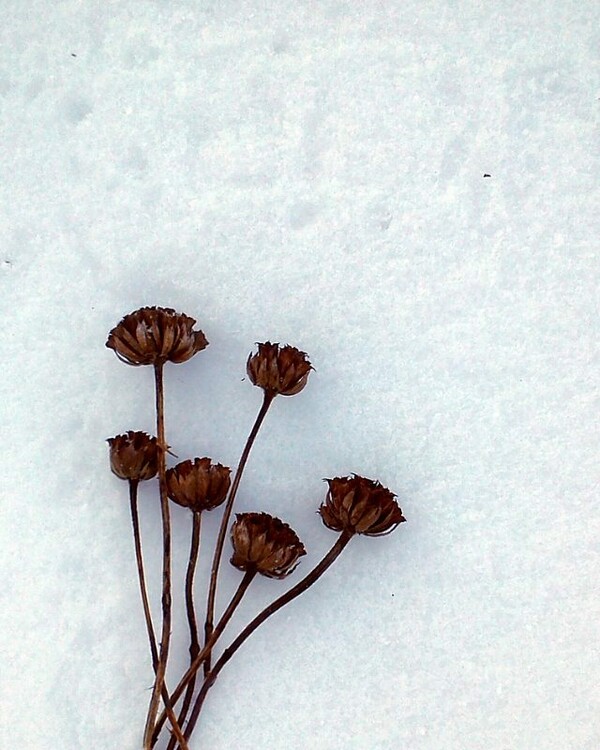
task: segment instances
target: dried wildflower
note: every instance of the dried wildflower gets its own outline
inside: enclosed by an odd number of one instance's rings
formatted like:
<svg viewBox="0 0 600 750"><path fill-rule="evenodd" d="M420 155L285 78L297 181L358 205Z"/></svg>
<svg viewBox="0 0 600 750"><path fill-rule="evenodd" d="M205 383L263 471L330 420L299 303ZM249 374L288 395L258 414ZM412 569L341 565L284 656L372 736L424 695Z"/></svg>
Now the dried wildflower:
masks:
<svg viewBox="0 0 600 750"><path fill-rule="evenodd" d="M166 471L167 492L170 498L175 502L196 512L211 510L219 505L225 500L230 484L230 469L218 463L213 464L210 458L203 457L184 461Z"/></svg>
<svg viewBox="0 0 600 750"><path fill-rule="evenodd" d="M247 361L247 372L250 379L253 384L262 388L269 394L290 396L297 394L305 387L309 373L313 369L305 353L292 346L286 345L281 347L276 343L258 343L258 353L250 355Z"/></svg>
<svg viewBox="0 0 600 750"><path fill-rule="evenodd" d="M250 569L270 578L284 578L294 570L299 558L306 554L304 546L293 530L279 519L265 513L248 513L236 514L236 520L232 526L231 537L234 550L231 562L236 568L246 571Z"/></svg>
<svg viewBox="0 0 600 750"><path fill-rule="evenodd" d="M158 473L158 461L159 451L156 438L152 437L141 431L128 431L127 433L116 436L107 440L109 444L111 469L115 475L124 480L140 481L152 479Z"/></svg>
<svg viewBox="0 0 600 750"><path fill-rule="evenodd" d="M175 363L185 362L209 344L202 331L193 331L192 329L196 321L187 315L178 313L169 308L153 307L144 307L125 316L116 327L111 330L106 343L107 347L113 349L121 360L132 365L152 365L169 361Z"/></svg>
<svg viewBox="0 0 600 750"><path fill-rule="evenodd" d="M405 520L392 492L378 482L356 475L327 479L329 488L325 502L321 505L319 512L326 526L334 531L345 531L355 534L363 534L369 536L379 536L389 533Z"/></svg>
<svg viewBox="0 0 600 750"><path fill-rule="evenodd" d="M205 457L186 460L167 470L164 407L164 363L183 363L209 344L202 332L193 330L196 320L169 308L145 307L126 315L110 332L105 345L131 366L153 365L155 385L156 437L133 431L109 439L111 470L128 484L138 576L155 677L146 718L142 743L145 750L155 748L168 721L171 726L167 750L186 749L208 691L219 673L248 637L272 615L303 593L324 574L356 535L378 536L389 533L405 520L392 492L378 482L355 475L328 479L328 494L319 511L325 525L338 532L330 550L307 574L261 610L213 661L216 644L257 574L282 580L292 572L306 551L295 532L278 518L259 512L237 514L231 529L232 565L245 572L218 621L215 617L215 603L223 549L236 496L249 454L275 395L292 396L305 388L312 366L306 354L292 346L264 342L247 359L248 378L265 393L242 453L232 482L230 469ZM189 559L185 575L184 598L189 630L190 665L174 690L168 690L165 681L170 652L173 595L171 523L169 498L192 511ZM138 509L138 482L158 475L162 530L162 555L161 630L153 619L145 579ZM219 506L224 505L210 569L203 636L201 640L194 600L194 581L200 553L201 512ZM158 717L161 699L165 707Z"/></svg>

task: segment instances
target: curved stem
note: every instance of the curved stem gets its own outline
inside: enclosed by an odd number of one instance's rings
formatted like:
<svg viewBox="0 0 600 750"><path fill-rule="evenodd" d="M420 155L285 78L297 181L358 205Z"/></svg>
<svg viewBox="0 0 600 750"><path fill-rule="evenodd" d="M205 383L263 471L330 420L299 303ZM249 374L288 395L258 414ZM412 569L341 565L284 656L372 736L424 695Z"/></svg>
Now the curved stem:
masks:
<svg viewBox="0 0 600 750"><path fill-rule="evenodd" d="M194 659L200 650L196 617L193 596L193 589L194 577L198 559L200 542L201 520L201 513L194 511L190 549L190 555L186 572L185 589L186 608L190 635L190 664ZM196 674L188 686L178 718L179 727L183 726L186 717L193 697L196 681ZM176 744L176 736L172 735L166 750L175 750Z"/></svg>
<svg viewBox="0 0 600 750"><path fill-rule="evenodd" d="M340 554L353 536L351 532L343 531L333 546L320 562L298 583L260 612L241 632L219 658L205 679L192 710L189 721L184 734L188 740L195 726L203 704L209 689L214 683L221 670L244 642L266 619L308 589L331 565Z"/></svg>
<svg viewBox="0 0 600 750"><path fill-rule="evenodd" d="M144 750L150 750L160 699L163 689L167 664L171 629L171 532L169 504L166 487L166 465L165 456L167 448L165 437L164 414L163 363L159 361L154 365L157 427L157 437L159 448L159 481L163 539L162 604L162 629L159 655L155 681L148 711L144 734L143 744Z"/></svg>
<svg viewBox="0 0 600 750"><path fill-rule="evenodd" d="M144 570L138 508L138 480L129 480L129 492L131 516L139 583L143 609L149 641L153 669L156 672L158 661L158 653L155 634L151 615Z"/></svg>
<svg viewBox="0 0 600 750"><path fill-rule="evenodd" d="M189 683L195 676L200 667L208 656L223 631L231 618L249 586L256 574L256 570L247 570L244 576L221 618L213 630L207 643L198 654L180 681L178 685L171 695L171 704L175 705L183 693ZM163 711L157 722L153 739L154 745L167 717L166 711Z"/></svg>
<svg viewBox="0 0 600 750"><path fill-rule="evenodd" d="M242 475L253 444L268 410L276 394L265 390L263 402L247 440L238 465L225 507L217 539L212 563L207 605L205 625L205 637L204 641L205 649L209 641L213 630L215 603L219 568L227 529L233 506ZM204 670L205 676L210 669L210 653L205 663Z"/></svg>

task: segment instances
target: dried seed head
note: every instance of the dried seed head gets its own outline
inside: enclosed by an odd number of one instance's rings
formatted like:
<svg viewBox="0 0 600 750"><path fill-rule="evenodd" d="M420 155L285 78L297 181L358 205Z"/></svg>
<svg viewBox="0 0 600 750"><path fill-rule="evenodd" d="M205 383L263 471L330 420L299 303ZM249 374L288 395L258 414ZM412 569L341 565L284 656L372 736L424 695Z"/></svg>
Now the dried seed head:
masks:
<svg viewBox="0 0 600 750"><path fill-rule="evenodd" d="M202 331L193 331L192 329L196 321L187 315L178 313L169 308L153 307L144 307L125 316L116 327L111 330L106 343L107 347L113 349L121 360L132 365L152 365L169 361L175 363L185 362L209 344Z"/></svg>
<svg viewBox="0 0 600 750"><path fill-rule="evenodd" d="M166 471L166 479L168 496L175 502L196 512L211 510L219 505L225 500L230 484L230 469L220 464L213 464L210 458L203 457L185 461Z"/></svg>
<svg viewBox="0 0 600 750"><path fill-rule="evenodd" d="M139 481L152 479L158 473L158 464L159 450L156 438L139 431L129 431L125 433L108 439L110 454L111 471L121 479Z"/></svg>
<svg viewBox="0 0 600 750"><path fill-rule="evenodd" d="M392 492L378 482L356 475L327 479L329 488L325 502L321 505L319 512L326 527L336 531L345 531L355 534L363 534L369 536L379 536L389 533L405 520Z"/></svg>
<svg viewBox="0 0 600 750"><path fill-rule="evenodd" d="M268 393L274 395L278 394L288 396L295 395L305 387L309 373L313 369L305 353L289 345L281 346L276 343L258 343L258 353L250 355L247 361L247 373L252 383L262 388Z"/></svg>
<svg viewBox="0 0 600 750"><path fill-rule="evenodd" d="M232 527L231 536L234 552L231 562L235 567L243 571L254 570L263 575L272 578L284 578L294 570L299 558L306 554L305 548L293 530L279 519L265 513L252 512L248 513L236 514L236 519Z"/></svg>

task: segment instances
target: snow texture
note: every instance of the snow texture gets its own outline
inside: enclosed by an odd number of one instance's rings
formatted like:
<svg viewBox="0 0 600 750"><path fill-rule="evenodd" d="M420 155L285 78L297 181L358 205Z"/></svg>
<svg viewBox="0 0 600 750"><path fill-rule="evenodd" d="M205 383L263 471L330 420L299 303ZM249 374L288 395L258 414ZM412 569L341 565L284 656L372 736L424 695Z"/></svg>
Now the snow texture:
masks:
<svg viewBox="0 0 600 750"><path fill-rule="evenodd" d="M324 495L323 477L359 472L395 490L408 522L386 539L356 539L320 583L258 630L223 672L210 695L190 748L330 750L595 750L600 747L598 433L598 92L599 6L590 0L463 0L254 0L3 0L0 30L0 268L3 360L1 385L5 454L2 485L0 634L2 653L0 746L30 750L139 748L152 677L136 579L126 489L108 470L106 438L129 429L153 430L151 369L124 366L104 346L107 332L125 314L147 303L173 307L197 318L211 345L187 364L167 367L167 438L180 459L199 454L234 466L261 399L244 377L245 359L256 340L292 343L308 352L317 370L300 396L277 399L254 449L237 508L274 512L294 527L310 551L294 576L307 571L334 541L314 512ZM160 524L153 485L142 491L142 524L153 600L158 610ZM286 582L260 580L226 633L226 642L262 604L285 590ZM169 683L185 667L187 645L182 605L178 598ZM181 573L189 538L189 513L174 511L176 563ZM218 605L223 607L240 574L226 565ZM217 515L206 522L206 541L216 529Z"/></svg>

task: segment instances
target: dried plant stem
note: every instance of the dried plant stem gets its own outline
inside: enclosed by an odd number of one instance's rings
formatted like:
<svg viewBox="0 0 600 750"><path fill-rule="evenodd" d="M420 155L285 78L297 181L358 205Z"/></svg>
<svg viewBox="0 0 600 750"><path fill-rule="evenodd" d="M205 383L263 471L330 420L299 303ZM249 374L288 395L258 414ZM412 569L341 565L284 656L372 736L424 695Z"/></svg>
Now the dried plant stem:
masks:
<svg viewBox="0 0 600 750"><path fill-rule="evenodd" d="M200 542L201 512L193 512L193 520L189 559L186 573L185 590L186 609L190 634L190 664L192 664L200 649L193 594L194 577L198 559ZM194 675L187 688L183 703L178 718L179 727L183 726L186 717L193 697L196 681L196 675ZM173 750L176 746L176 736L172 735L166 750Z"/></svg>
<svg viewBox="0 0 600 750"><path fill-rule="evenodd" d="M144 734L143 744L144 750L150 750L157 716L160 698L163 690L168 657L171 627L171 541L170 512L166 486L166 456L167 446L165 437L164 414L163 362L159 361L154 365L157 427L157 439L159 447L159 482L163 537L162 607L162 628L159 654L154 686L149 706Z"/></svg>
<svg viewBox="0 0 600 750"><path fill-rule="evenodd" d="M350 531L343 531L331 549L322 559L303 579L259 613L239 634L216 662L206 677L196 700L185 731L185 738L189 739L198 719L203 704L209 689L214 683L219 673L249 636L269 617L308 589L327 570L340 554L353 536Z"/></svg>
<svg viewBox="0 0 600 750"><path fill-rule="evenodd" d="M139 583L143 609L149 641L152 663L155 672L158 664L158 653L155 634L152 620L145 578L139 522L138 503L138 480L129 480L129 491L131 515Z"/></svg>
<svg viewBox="0 0 600 750"><path fill-rule="evenodd" d="M193 597L193 587L195 571L198 559L201 527L201 512L193 512L193 521L189 563L186 574L185 590L186 606L190 635L190 654L192 661L200 649L199 644L197 623L196 618Z"/></svg>
<svg viewBox="0 0 600 750"><path fill-rule="evenodd" d="M194 678L202 664L209 655L212 649L234 613L249 586L256 574L256 570L248 570L244 575L238 587L221 618L213 630L207 643L198 654L188 669L171 695L171 704L175 705L192 679ZM156 743L158 736L167 717L166 711L163 711L158 720L156 726L152 745Z"/></svg>
<svg viewBox="0 0 600 750"><path fill-rule="evenodd" d="M138 481L130 479L129 484L130 504L135 550L140 590L144 614L148 635L153 669L156 675L158 667L158 652L145 580L138 509ZM167 708L166 712L173 729L173 737L179 741L182 748L187 746L180 743L185 741L180 726L172 710L167 688L164 684L161 692Z"/></svg>
<svg viewBox="0 0 600 750"><path fill-rule="evenodd" d="M215 603L219 569L228 525L230 519L233 506L242 475L252 447L267 412L276 394L265 389L263 402L243 450L232 484L222 518L212 563L206 613L204 646L208 645L213 630ZM210 651L204 667L205 677L210 669Z"/></svg>
<svg viewBox="0 0 600 750"><path fill-rule="evenodd" d="M184 736L181 727L173 710L167 687L165 682L162 689L162 696L165 707L165 712L172 728L172 739L175 738L179 744L180 750L190 750L185 737Z"/></svg>

